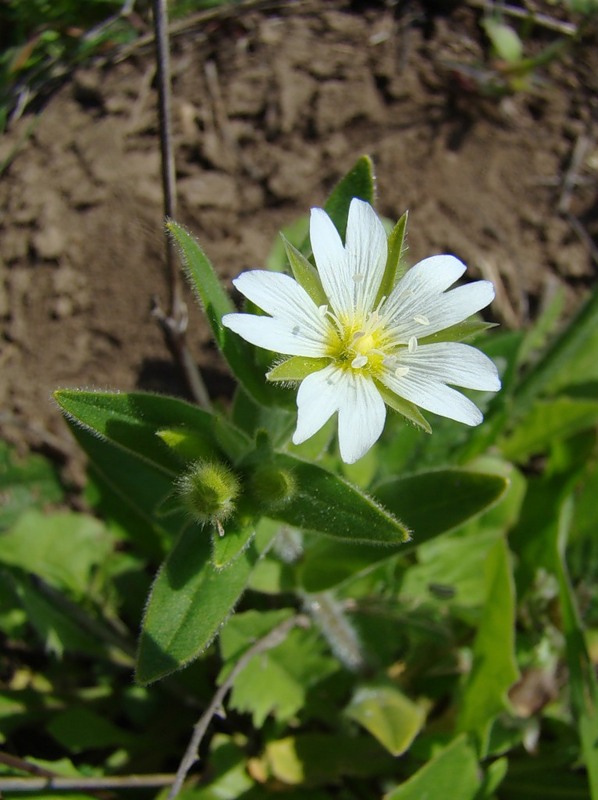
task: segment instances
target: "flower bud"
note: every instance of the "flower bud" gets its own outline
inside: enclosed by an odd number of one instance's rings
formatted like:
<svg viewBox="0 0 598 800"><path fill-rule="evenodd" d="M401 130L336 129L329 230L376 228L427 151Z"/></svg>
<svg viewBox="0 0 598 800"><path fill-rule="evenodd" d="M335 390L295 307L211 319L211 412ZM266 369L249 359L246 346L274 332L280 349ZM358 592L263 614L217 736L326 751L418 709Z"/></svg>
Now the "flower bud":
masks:
<svg viewBox="0 0 598 800"><path fill-rule="evenodd" d="M240 491L239 481L235 474L225 465L220 462L208 461L197 461L192 466L178 481L178 490L185 506L194 518L203 524L207 522L216 526L221 536L224 532L222 522L233 514L236 508L235 501Z"/></svg>
<svg viewBox="0 0 598 800"><path fill-rule="evenodd" d="M251 491L260 508L269 508L278 507L289 501L295 493L296 489L295 479L290 471L270 465L259 466L251 477L250 482Z"/></svg>

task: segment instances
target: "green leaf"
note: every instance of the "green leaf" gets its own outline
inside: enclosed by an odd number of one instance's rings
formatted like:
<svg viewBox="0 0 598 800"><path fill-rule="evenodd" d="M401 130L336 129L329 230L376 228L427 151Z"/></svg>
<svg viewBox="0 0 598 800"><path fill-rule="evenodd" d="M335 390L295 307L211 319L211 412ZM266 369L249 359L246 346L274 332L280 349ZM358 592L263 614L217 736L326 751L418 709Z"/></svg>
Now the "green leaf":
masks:
<svg viewBox="0 0 598 800"><path fill-rule="evenodd" d="M187 230L172 220L167 223L167 228L177 246L188 278L195 291L208 320L215 340L231 370L243 387L258 403L269 406L287 402L284 393L267 384L261 369L257 367L254 357L254 348L237 335L222 325L222 318L225 314L237 312L230 298L222 286L211 263L197 242Z"/></svg>
<svg viewBox="0 0 598 800"><path fill-rule="evenodd" d="M443 532L453 528L492 505L502 496L508 485L508 481L504 476L487 474L462 470L440 470L401 478L393 478L375 487L374 494L390 511L399 515L414 532L415 543L419 544Z"/></svg>
<svg viewBox="0 0 598 800"><path fill-rule="evenodd" d="M324 291L319 274L315 268L306 257L281 235L288 261L296 281L302 286L317 306L328 305L329 300Z"/></svg>
<svg viewBox="0 0 598 800"><path fill-rule="evenodd" d="M251 659L235 680L229 705L238 711L252 713L254 728L260 729L270 713L280 722L288 721L304 707L308 689L338 669L338 663L326 654L325 647L316 630L293 628L281 644ZM228 621L220 637L220 646L225 665L219 679L220 684L245 650L294 613L290 608L268 612L251 611L236 615Z"/></svg>
<svg viewBox="0 0 598 800"><path fill-rule="evenodd" d="M566 548L573 509L572 498L568 497L561 507L556 533L556 537L553 541L553 567L558 579L561 610L565 640L571 702L578 729L592 800L598 800L598 755L596 750L598 739L598 683L594 665L589 655L581 619L574 591L567 572L566 561Z"/></svg>
<svg viewBox="0 0 598 800"><path fill-rule="evenodd" d="M23 511L30 508L42 508L47 504L59 502L64 495L57 474L49 461L38 455L32 455L20 460L5 442L0 441L0 494L2 501L0 508L0 531L14 523Z"/></svg>
<svg viewBox="0 0 598 800"><path fill-rule="evenodd" d="M492 17L487 17L481 23L485 30L499 58L503 59L511 64L517 63L523 56L523 45L521 40L515 30L508 25Z"/></svg>
<svg viewBox="0 0 598 800"><path fill-rule="evenodd" d="M141 684L148 684L181 668L195 658L208 647L233 609L244 590L252 570L266 545L257 537L226 570L218 570L213 566L210 555L211 546L209 534L190 526L182 534L157 576L151 592L143 622L138 655L136 678ZM274 535L273 531L265 538L267 544Z"/></svg>
<svg viewBox="0 0 598 800"><path fill-rule="evenodd" d="M598 287L596 287L589 298L568 325L551 343L543 356L528 373L517 388L515 399L517 411L524 411L538 394L552 392L572 378L576 383L580 383L580 376L584 376L581 380L592 380L598 378L598 371L596 367L598 351Z"/></svg>
<svg viewBox="0 0 598 800"><path fill-rule="evenodd" d="M60 593L45 586L20 570L14 568L3 570L3 580L8 581L19 600L27 615L27 620L36 632L46 649L61 658L65 652L86 654L95 658L105 658L109 655L106 646L98 639L93 622L84 611L70 603Z"/></svg>
<svg viewBox="0 0 598 800"><path fill-rule="evenodd" d="M224 535L220 535L215 529L211 534L212 546L212 564L217 571L228 568L243 552L249 545L255 534L255 526L252 521L248 523L237 519L222 523ZM203 535L207 534L208 530L204 530Z"/></svg>
<svg viewBox="0 0 598 800"><path fill-rule="evenodd" d="M345 710L345 714L359 723L374 736L392 755L397 756L407 751L424 724L426 715L422 707L410 700L393 684L389 682L382 684L371 684L358 687L350 703Z"/></svg>
<svg viewBox="0 0 598 800"><path fill-rule="evenodd" d="M272 462L275 467L287 470L293 475L296 487L294 494L284 505L269 512L271 516L292 526L318 532L349 541L394 545L402 544L409 539L409 531L400 521L369 497L341 478L316 465L307 463L288 455L275 454Z"/></svg>
<svg viewBox="0 0 598 800"><path fill-rule="evenodd" d="M396 283L402 276L406 270L405 255L406 249L406 242L405 242L408 217L407 210L401 217L396 224L388 238L388 249L387 260L381 284L373 307L377 307L383 297L389 297Z"/></svg>
<svg viewBox="0 0 598 800"><path fill-rule="evenodd" d="M112 541L103 525L95 518L81 513L59 512L49 515L33 510L23 513L10 531L0 536L0 563L17 567L35 574L59 588L67 590L80 599L88 595L93 571L108 558L112 550Z"/></svg>
<svg viewBox="0 0 598 800"><path fill-rule="evenodd" d="M484 571L488 589L482 617L473 648L473 666L465 686L457 722L457 730L475 733L480 741L482 754L486 754L490 725L495 716L507 707L507 691L519 677L514 649L515 613L515 592L508 548L502 536L490 550L486 559Z"/></svg>
<svg viewBox="0 0 598 800"><path fill-rule="evenodd" d="M567 438L579 432L595 426L598 421L598 401L572 399L568 397L561 397L551 400L537 401L511 434L498 444L507 458L521 462L526 461L529 456L546 452L556 440Z"/></svg>
<svg viewBox="0 0 598 800"><path fill-rule="evenodd" d="M349 208L352 198L359 198L373 205L375 189L375 181L372 160L367 156L362 156L344 178L335 186L324 207L338 231L344 242L345 237Z"/></svg>
<svg viewBox="0 0 598 800"><path fill-rule="evenodd" d="M375 489L374 495L410 521L414 531L414 538L403 545L400 552L404 554L489 508L501 498L509 482L504 476L453 470L445 470L384 482ZM323 591L368 571L392 555L371 544L338 543L330 540L323 539L310 542L301 563L300 581L307 592Z"/></svg>
<svg viewBox="0 0 598 800"><path fill-rule="evenodd" d="M53 717L47 727L48 732L55 740L72 753L80 753L87 750L102 748L112 748L125 747L133 742L134 738L130 733L115 725L111 721L86 707L72 707Z"/></svg>
<svg viewBox="0 0 598 800"><path fill-rule="evenodd" d="M270 742L265 748L265 759L275 778L289 785L303 784L310 786L335 782L340 779L346 781L347 777L368 776L375 776L379 779L394 769L394 759L369 737L355 737L347 735L331 735L314 733L294 736Z"/></svg>
<svg viewBox="0 0 598 800"><path fill-rule="evenodd" d="M116 518L120 523L123 534L131 538L140 552L159 561L173 537L177 535L186 519L182 512L158 520L158 511L166 497L172 493L172 477L141 458L106 440L99 437L86 428L71 424L73 434L79 444L89 457L93 473L101 493L100 503L108 516Z"/></svg>
<svg viewBox="0 0 598 800"><path fill-rule="evenodd" d="M464 736L460 736L441 752L433 758L407 781L384 796L384 800L434 800L446 800L449 795L451 800L476 800L478 790L480 786L480 779L478 775L478 764L473 750Z"/></svg>

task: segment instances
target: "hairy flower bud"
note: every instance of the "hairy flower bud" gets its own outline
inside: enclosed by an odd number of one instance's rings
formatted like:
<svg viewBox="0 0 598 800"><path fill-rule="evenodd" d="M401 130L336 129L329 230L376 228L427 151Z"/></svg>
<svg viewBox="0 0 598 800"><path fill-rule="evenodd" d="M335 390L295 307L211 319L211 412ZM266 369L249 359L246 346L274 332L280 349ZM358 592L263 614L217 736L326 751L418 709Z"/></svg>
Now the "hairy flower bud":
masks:
<svg viewBox="0 0 598 800"><path fill-rule="evenodd" d="M194 518L201 523L210 523L216 526L220 535L225 534L221 523L232 515L236 508L235 501L240 492L240 484L238 478L227 466L220 462L210 461L198 461L178 480L178 490L185 506Z"/></svg>
<svg viewBox="0 0 598 800"><path fill-rule="evenodd" d="M260 507L278 507L289 501L296 492L296 483L292 473L288 470L270 465L266 465L257 468L251 477L250 484L252 494L258 503Z"/></svg>

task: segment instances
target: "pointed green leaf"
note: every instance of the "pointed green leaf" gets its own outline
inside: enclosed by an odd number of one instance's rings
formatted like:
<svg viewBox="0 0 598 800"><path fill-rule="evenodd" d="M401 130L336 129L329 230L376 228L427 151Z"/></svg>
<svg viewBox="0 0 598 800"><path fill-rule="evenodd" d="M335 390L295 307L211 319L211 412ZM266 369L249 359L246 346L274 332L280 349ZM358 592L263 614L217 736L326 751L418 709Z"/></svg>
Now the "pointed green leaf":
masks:
<svg viewBox="0 0 598 800"><path fill-rule="evenodd" d="M256 538L226 570L217 570L211 562L211 545L209 533L191 525L184 531L159 572L153 585L144 617L139 645L136 678L141 684L148 684L181 668L201 654L210 644L242 595L252 570L266 545L261 539Z"/></svg>
<svg viewBox="0 0 598 800"><path fill-rule="evenodd" d="M364 685L359 687L345 710L345 714L359 723L374 736L392 755L397 756L407 751L424 724L426 715L423 709L404 695L393 683Z"/></svg>
<svg viewBox="0 0 598 800"><path fill-rule="evenodd" d="M377 486L373 494L393 513L399 515L414 532L415 543L419 544L443 532L453 528L492 505L502 496L508 485L507 479L500 475L494 475L462 470L441 470L400 478L393 478Z"/></svg>
<svg viewBox="0 0 598 800"><path fill-rule="evenodd" d="M288 470L292 475L296 485L295 493L284 505L269 512L271 516L292 526L315 531L350 541L400 545L409 539L409 531L399 520L362 492L341 478L316 465L307 463L288 455L275 454L272 463L278 468Z"/></svg>
<svg viewBox="0 0 598 800"><path fill-rule="evenodd" d="M319 274L315 268L302 253L298 250L281 235L288 261L296 281L303 287L317 306L328 305L329 301L324 291Z"/></svg>
<svg viewBox="0 0 598 800"><path fill-rule="evenodd" d="M359 198L373 205L375 189L375 181L372 160L367 156L362 156L356 163L346 176L335 186L324 207L344 242L350 203L353 198Z"/></svg>
<svg viewBox="0 0 598 800"><path fill-rule="evenodd" d="M197 242L185 228L172 220L167 223L167 227L178 249L189 280L196 293L210 325L216 342L233 373L246 390L258 403L268 405L279 404L287 402L283 392L268 385L260 368L256 365L254 357L254 348L237 335L222 325L222 318L225 314L237 312L230 298L222 286L211 263Z"/></svg>
<svg viewBox="0 0 598 800"><path fill-rule="evenodd" d="M389 297L396 283L402 276L406 269L405 257L406 247L405 241L408 216L408 212L405 212L401 217L393 229L388 239L388 249L387 260L381 284L376 299L375 308L383 297Z"/></svg>
<svg viewBox="0 0 598 800"><path fill-rule="evenodd" d="M301 381L310 374L314 372L322 369L330 363L330 360L325 358L315 358L299 356L294 356L277 365L266 374L269 381Z"/></svg>
<svg viewBox="0 0 598 800"><path fill-rule="evenodd" d="M492 719L507 707L507 692L519 677L515 654L515 590L508 548L502 536L488 553L485 563L485 581L488 588L481 621L473 647L473 666L465 686L457 720L458 731L475 733L480 743L482 754L486 753L488 736Z"/></svg>
<svg viewBox="0 0 598 800"><path fill-rule="evenodd" d="M460 736L441 752L433 758L409 779L394 790L384 796L384 800L445 800L450 796L451 800L476 800L481 781L480 780L477 760L474 752L464 736Z"/></svg>
<svg viewBox="0 0 598 800"><path fill-rule="evenodd" d="M69 419L82 425L110 441L150 462L156 467L171 475L177 474L188 459L179 448L172 447L172 436L168 442L158 435L158 431L173 430L180 434L186 430L200 450L217 454L223 451L225 443L229 444L231 450L243 451L250 440L223 418L219 418L191 404L175 398L145 393L126 393L92 392L73 390L58 390L54 396L59 406Z"/></svg>

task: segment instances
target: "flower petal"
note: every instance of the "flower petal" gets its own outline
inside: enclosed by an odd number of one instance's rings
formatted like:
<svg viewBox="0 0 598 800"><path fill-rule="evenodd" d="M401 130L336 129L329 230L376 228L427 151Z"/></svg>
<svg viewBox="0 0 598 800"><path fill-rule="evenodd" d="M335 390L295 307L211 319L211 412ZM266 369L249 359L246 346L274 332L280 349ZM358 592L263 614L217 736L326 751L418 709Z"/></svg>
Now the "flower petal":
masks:
<svg viewBox="0 0 598 800"><path fill-rule="evenodd" d="M346 315L351 314L353 307L352 289L353 285L347 255L340 236L328 214L321 208L312 208L310 223L310 240L316 263L325 293L330 300L334 312L338 315Z"/></svg>
<svg viewBox="0 0 598 800"><path fill-rule="evenodd" d="M381 221L370 204L355 197L351 202L348 217L346 237L346 248L353 299L353 308L365 314L372 310L384 273L387 257L387 236Z"/></svg>
<svg viewBox="0 0 598 800"><path fill-rule="evenodd" d="M301 444L317 432L330 418L338 410L339 398L339 385L342 379L342 371L331 365L306 377L301 383L298 391L297 398L298 415L297 426L292 438L293 444Z"/></svg>
<svg viewBox="0 0 598 800"><path fill-rule="evenodd" d="M476 405L459 392L437 380L426 371L410 368L407 375L399 377L392 370L386 370L380 377L383 383L396 394L426 410L471 426L476 426L482 422L483 417Z"/></svg>
<svg viewBox="0 0 598 800"><path fill-rule="evenodd" d="M236 288L247 298L273 317L304 327L311 327L325 338L329 324L319 311L316 305L302 286L288 275L262 270L253 270L241 274L233 282Z"/></svg>
<svg viewBox="0 0 598 800"><path fill-rule="evenodd" d="M483 353L474 347L463 343L447 342L440 342L419 346L412 355L406 351L401 352L397 359L400 367L408 367L419 372L425 372L433 379L443 383L451 384L470 389L486 391L497 391L502 387L495 364Z"/></svg>
<svg viewBox="0 0 598 800"><path fill-rule="evenodd" d="M386 416L386 406L373 381L366 376L348 371L343 377L343 390L340 395L338 429L339 447L342 460L349 464L353 463L363 456L379 438L384 427Z"/></svg>
<svg viewBox="0 0 598 800"><path fill-rule="evenodd" d="M407 343L411 337L421 338L435 333L463 321L489 304L494 297L494 286L488 281L478 281L437 295L423 295L406 297L395 305L394 318L388 322L388 334L397 341Z"/></svg>
<svg viewBox="0 0 598 800"><path fill-rule="evenodd" d="M251 344L286 355L318 357L326 355L326 346L318 332L308 326L303 327L298 323L294 325L290 322L270 317L239 313L226 314L222 319L222 324L239 335Z"/></svg>
<svg viewBox="0 0 598 800"><path fill-rule="evenodd" d="M299 444L314 435L330 418L335 412L339 411L339 442L341 458L347 463L353 463L364 455L378 439L383 429L386 415L386 408L381 396L371 379L353 371L340 369L332 365L306 377L301 384L297 395L298 415L297 427L293 437L293 443Z"/></svg>

